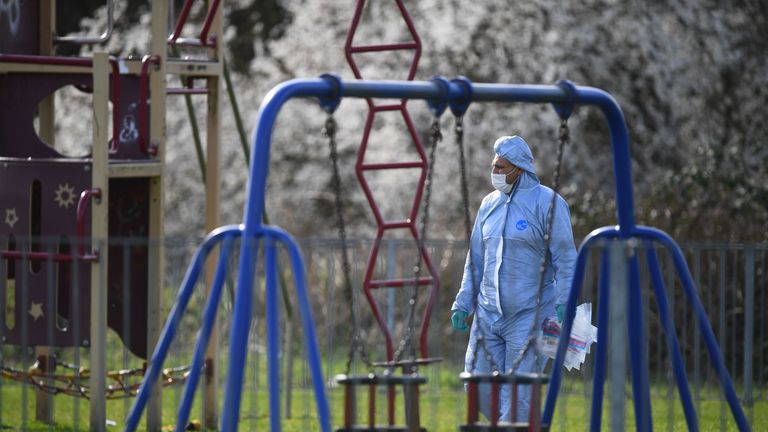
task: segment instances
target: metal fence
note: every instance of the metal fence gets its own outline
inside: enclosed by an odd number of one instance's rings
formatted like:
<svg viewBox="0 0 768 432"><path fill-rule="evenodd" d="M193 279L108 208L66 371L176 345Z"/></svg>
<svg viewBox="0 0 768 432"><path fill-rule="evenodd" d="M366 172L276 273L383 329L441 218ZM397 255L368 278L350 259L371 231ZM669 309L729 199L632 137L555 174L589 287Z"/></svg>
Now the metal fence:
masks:
<svg viewBox="0 0 768 432"><path fill-rule="evenodd" d="M0 425L24 429L36 419L53 421L55 425L87 429L89 356L88 329L88 263L5 256L0 267L0 365L4 374L0 382ZM768 245L688 244L682 246L695 282L747 415L753 425L768 424L768 348L766 310ZM356 296L350 304L342 285L341 246L337 240L309 239L302 242L320 347L331 401L338 401L341 396L332 378L346 369L351 332L357 328L366 340L365 347L372 361L385 361L384 339L359 288L372 241L354 239L347 244ZM140 346L145 343L146 309L145 283L147 251L155 245L113 241L110 247L110 261L103 266L111 272L108 307L109 328L106 351L108 396L107 419L121 426L144 368L146 354ZM427 244L442 281L428 336L430 356L444 358L442 362L419 370L430 380L422 392L422 422L428 430L444 430L444 424L461 425L465 411L462 387L457 375L463 368L467 334L454 332L449 325L450 307L461 279L466 253L465 242L433 240ZM726 431L731 424L708 358L679 284L673 280L671 257L659 252L680 344L701 424ZM313 429L313 400L298 327L293 325L291 287L285 286L282 313L284 415L304 429ZM240 424L252 429L266 425L266 402L262 281L257 281L254 312ZM640 263L647 340L628 342L645 344L654 400L677 401L667 353L645 263ZM181 396L179 383L183 382L203 307L205 289L202 281L172 348L163 394L164 425L170 423ZM592 361L590 356L580 372L568 372L555 416L561 430L585 416L591 394ZM199 239L166 239L162 317L167 315ZM414 241L384 240L377 258L376 277L387 278L409 277L417 258ZM413 287L377 290L374 294L396 342L407 339L405 325ZM235 274L231 275L219 312L215 357L219 366L205 371L213 376L214 394L222 388L227 347ZM671 430L683 420L682 410L673 403L653 405L657 428ZM581 301L597 303L597 259L590 260ZM201 419L210 418L218 401L206 403L201 391L194 416ZM78 245L62 246L63 239L54 239L36 249L65 253ZM19 239L0 239L4 250L22 250ZM352 365L352 371L368 371L358 358ZM419 315L427 298L419 295L415 310ZM358 322L351 321L351 307L357 311ZM283 279L291 281L287 269Z"/></svg>

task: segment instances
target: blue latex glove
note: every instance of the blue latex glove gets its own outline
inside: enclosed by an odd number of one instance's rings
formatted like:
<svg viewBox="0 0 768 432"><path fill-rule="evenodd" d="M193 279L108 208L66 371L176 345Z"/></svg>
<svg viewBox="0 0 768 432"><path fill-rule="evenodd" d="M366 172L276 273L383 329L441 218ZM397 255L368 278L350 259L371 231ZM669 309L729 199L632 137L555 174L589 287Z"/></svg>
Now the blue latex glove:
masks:
<svg viewBox="0 0 768 432"><path fill-rule="evenodd" d="M451 317L451 322L452 326L455 330L462 331L468 331L468 326L466 322L468 315L467 313L459 310L454 310Z"/></svg>
<svg viewBox="0 0 768 432"><path fill-rule="evenodd" d="M555 306L558 322L562 323L564 318L565 309L565 305L563 304L558 304Z"/></svg>

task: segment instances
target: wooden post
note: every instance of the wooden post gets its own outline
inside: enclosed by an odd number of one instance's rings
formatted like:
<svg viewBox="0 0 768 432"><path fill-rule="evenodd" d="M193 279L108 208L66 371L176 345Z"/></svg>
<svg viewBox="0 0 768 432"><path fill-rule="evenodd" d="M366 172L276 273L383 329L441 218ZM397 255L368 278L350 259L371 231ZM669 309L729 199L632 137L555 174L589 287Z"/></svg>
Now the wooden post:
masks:
<svg viewBox="0 0 768 432"><path fill-rule="evenodd" d="M510 412L510 421L513 423L517 422L517 416L518 394L518 390L519 386L516 382L512 384L512 392Z"/></svg>
<svg viewBox="0 0 768 432"><path fill-rule="evenodd" d="M99 260L91 264L91 281L90 290L91 300L90 315L91 319L90 338L90 364L91 372L89 380L91 394L90 399L90 430L103 431L106 427L106 339L107 317L107 273L108 251L106 240L108 233L108 204L109 200L108 177L108 142L109 136L108 107L109 93L108 86L110 69L108 54L101 52L93 54L93 137L92 160L92 188L100 190L100 198L94 197L91 202L91 231L93 252L98 252Z"/></svg>
<svg viewBox="0 0 768 432"><path fill-rule="evenodd" d="M420 421L419 392L419 383L404 383L404 394L405 416L406 427L409 432L418 432L421 430Z"/></svg>
<svg viewBox="0 0 768 432"><path fill-rule="evenodd" d="M40 55L53 55L53 35L55 31L55 0L40 2L39 29L39 42L38 51ZM52 93L40 102L38 113L39 136L41 140L51 146L55 145L55 120L54 116L55 110L55 98ZM49 402L53 399L49 395L38 388L35 392L35 417L37 421L49 423L53 420L52 413L53 408ZM46 358L46 374L53 365L49 364L51 348L44 346L38 346L35 350L35 355L37 359ZM48 317L48 319L55 319L55 317Z"/></svg>
<svg viewBox="0 0 768 432"><path fill-rule="evenodd" d="M164 191L163 170L159 174L149 178L149 245L147 316L147 352L152 353L159 338L163 321L161 300L164 283L164 210ZM160 166L164 166L166 149L165 112L166 100L165 65L167 50L167 23L168 1L151 1L151 55L157 56L159 60L157 67L150 72L150 122L149 145L156 145L157 150L156 159ZM162 412L161 383L157 382L154 386L147 408L147 431L160 431L162 426Z"/></svg>
<svg viewBox="0 0 768 432"><path fill-rule="evenodd" d="M355 386L351 383L344 383L344 427L348 429L352 428L356 423L356 390Z"/></svg>
<svg viewBox="0 0 768 432"><path fill-rule="evenodd" d="M221 116L221 71L218 75L207 77L207 118L206 141L205 204L205 229L208 233L220 225L219 211L220 166ZM216 375L218 363L217 356L218 347L217 326L214 326L206 351L206 365L211 365L204 377L204 423L206 428L216 429L218 418L217 408L218 400L216 381ZM210 50L209 57L221 65L223 57L221 47L223 43L221 6L219 6L211 26L210 34L215 37L217 42L216 47ZM215 258L218 254L212 253L206 265L207 272L206 299L209 295L215 270ZM216 2L211 2L210 7L214 6Z"/></svg>
<svg viewBox="0 0 768 432"><path fill-rule="evenodd" d="M474 381L470 381L468 384L468 389L467 393L468 397L467 412L467 423L470 425L475 425L478 421L478 414L479 410L478 405L478 383Z"/></svg>
<svg viewBox="0 0 768 432"><path fill-rule="evenodd" d="M48 423L52 423L53 419L53 403L53 396L50 394L39 389L35 389L35 419L40 422ZM35 350L36 360L43 374L39 379L45 381L47 385L53 384L53 380L47 377L55 372L55 363L51 354L50 348L46 346L38 346ZM46 303L49 305L51 301L50 296ZM49 320L55 318L47 314Z"/></svg>
<svg viewBox="0 0 768 432"><path fill-rule="evenodd" d="M491 426L497 426L499 419L499 394L500 388L498 381L494 381L491 383L490 406L490 422Z"/></svg>
<svg viewBox="0 0 768 432"><path fill-rule="evenodd" d="M56 2L54 0L40 1L39 38L39 54L45 56L54 55L53 36L55 33ZM54 123L55 102L54 94L48 96L39 103L39 135L42 141L52 146L55 144Z"/></svg>
<svg viewBox="0 0 768 432"><path fill-rule="evenodd" d="M39 42L38 51L40 55L53 55L52 36L55 32L55 1L44 1L40 3L39 28ZM38 116L39 136L43 142L51 146L55 145L55 104L55 96L51 94L42 100L39 105ZM53 408L49 402L53 400L49 395L38 388L35 392L35 417L37 421L49 423L53 420L52 413ZM40 359L46 359L46 374L52 365L48 362L51 351L49 347L39 345L35 350L35 358ZM48 317L48 319L55 319L55 317Z"/></svg>
<svg viewBox="0 0 768 432"><path fill-rule="evenodd" d="M529 418L529 426L531 431L541 431L541 383L538 381L534 381L531 385L530 411Z"/></svg>
<svg viewBox="0 0 768 432"><path fill-rule="evenodd" d="M376 387L376 383L369 384L368 405L368 424L369 428L373 430L375 427L375 415Z"/></svg>

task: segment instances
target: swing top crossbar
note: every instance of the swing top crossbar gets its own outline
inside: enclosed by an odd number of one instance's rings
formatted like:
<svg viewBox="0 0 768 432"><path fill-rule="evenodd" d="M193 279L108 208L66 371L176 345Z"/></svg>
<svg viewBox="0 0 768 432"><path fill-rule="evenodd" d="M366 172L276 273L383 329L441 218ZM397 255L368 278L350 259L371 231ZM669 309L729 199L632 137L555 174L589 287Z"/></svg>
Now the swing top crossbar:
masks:
<svg viewBox="0 0 768 432"><path fill-rule="evenodd" d="M275 87L265 96L257 117L249 179L248 198L244 216L246 237L250 229L256 231L260 227L264 210L272 131L278 114L283 105L290 99L311 97L320 98L322 105L336 107L343 98L370 98L419 99L431 102L447 100L452 107L472 102L552 103L561 116L568 116L573 107L584 105L597 107L602 111L609 126L613 158L618 224L618 230L621 238L629 238L634 230L635 223L628 133L623 113L617 102L609 93L597 88L573 85L566 81L553 85L537 85L470 83L464 78L450 80L412 81L362 80L344 81L327 75L316 79L295 79L284 82Z"/></svg>

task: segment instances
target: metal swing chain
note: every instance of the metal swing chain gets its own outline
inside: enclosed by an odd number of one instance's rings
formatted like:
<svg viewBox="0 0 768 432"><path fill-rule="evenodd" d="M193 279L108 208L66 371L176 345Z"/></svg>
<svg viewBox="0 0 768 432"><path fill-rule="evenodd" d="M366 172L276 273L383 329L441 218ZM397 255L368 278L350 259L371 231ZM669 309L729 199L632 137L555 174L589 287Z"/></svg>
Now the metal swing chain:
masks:
<svg viewBox="0 0 768 432"><path fill-rule="evenodd" d="M413 329L416 304L418 300L418 295L419 277L423 260L422 252L425 244L428 224L429 220L429 212L431 199L432 185L437 144L442 140L442 133L440 128L439 117L434 117L430 127L430 151L428 165L427 177L425 183L424 210L421 222L421 227L417 244L417 260L413 269L414 279L412 294L409 300L409 307L407 325L404 338L400 341L399 346L393 357L395 363L401 360L404 353L407 349L412 359L416 359L415 347L413 340ZM416 368L414 364L412 371L415 372Z"/></svg>
<svg viewBox="0 0 768 432"><path fill-rule="evenodd" d="M463 116L456 116L454 129L455 141L458 147L461 188L463 206L465 234L469 249L468 256L470 264L470 274L473 290L477 287L477 283L473 269L474 265L471 250L471 219L469 207L469 195L464 146L464 139ZM484 332L479 321L478 321L478 327L477 342L478 348L482 349L488 362L491 366L493 371L498 371L498 368L485 344ZM477 352L477 348L472 352L471 366L470 371L476 370Z"/></svg>
<svg viewBox="0 0 768 432"><path fill-rule="evenodd" d="M511 372L516 371L522 362L524 356L537 337L540 317L541 301L543 294L544 279L546 271L547 264L550 259L550 250L552 231L554 224L554 214L556 201L558 196L559 182L560 175L564 150L570 139L569 126L568 128L567 119L562 119L559 129L559 141L556 158L555 170L552 187L553 193L547 213L547 223L544 238L544 254L541 261L534 319L531 329L524 345L514 363ZM538 347L534 347L534 353L535 357L534 362L538 362L539 352Z"/></svg>
<svg viewBox="0 0 768 432"><path fill-rule="evenodd" d="M337 125L332 115L328 115L322 133L329 141L329 157L332 163L332 174L331 185L334 192L337 228L342 250L342 266L345 292L350 309L352 324L352 335L344 374L349 374L354 360L355 353L359 353L362 361L372 370L372 365L360 337L360 329L354 306L354 293L351 280L351 269L347 252L347 236L343 212L341 182L338 165L338 156L336 138Z"/></svg>

